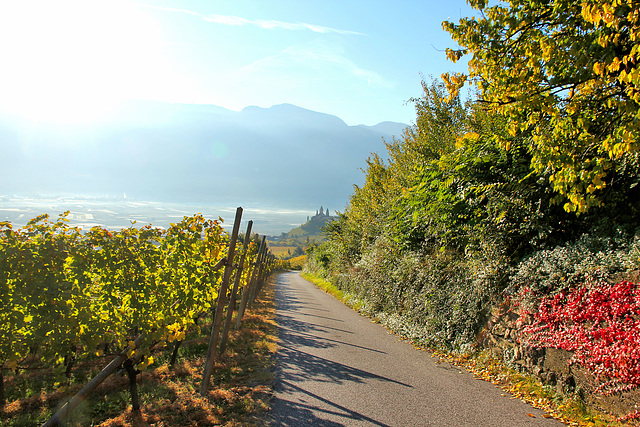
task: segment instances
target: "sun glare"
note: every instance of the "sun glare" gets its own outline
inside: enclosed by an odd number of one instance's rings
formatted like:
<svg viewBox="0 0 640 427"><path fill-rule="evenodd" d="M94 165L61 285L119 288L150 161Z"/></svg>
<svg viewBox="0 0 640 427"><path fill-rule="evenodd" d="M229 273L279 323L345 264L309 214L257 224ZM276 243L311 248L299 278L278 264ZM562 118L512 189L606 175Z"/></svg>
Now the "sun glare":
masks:
<svg viewBox="0 0 640 427"><path fill-rule="evenodd" d="M162 51L157 24L132 3L118 0L105 1L67 0L59 1L39 0L2 2L0 6L0 56L4 60L0 72L0 108L33 120L66 123L84 122L96 120L111 110L123 99L135 96L136 90L156 67L162 67Z"/></svg>

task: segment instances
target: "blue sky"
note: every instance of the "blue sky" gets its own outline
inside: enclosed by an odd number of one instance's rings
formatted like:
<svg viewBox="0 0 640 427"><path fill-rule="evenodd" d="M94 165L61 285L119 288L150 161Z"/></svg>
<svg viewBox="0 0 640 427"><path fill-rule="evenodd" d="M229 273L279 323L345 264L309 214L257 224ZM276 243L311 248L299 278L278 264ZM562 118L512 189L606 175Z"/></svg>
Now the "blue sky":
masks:
<svg viewBox="0 0 640 427"><path fill-rule="evenodd" d="M17 112L33 119L66 122L94 120L125 98L152 99L173 102L213 104L235 110L251 105L266 107L284 102L338 116L351 125L362 124L372 125L385 120L412 123L415 117L414 108L405 102L421 93L421 76L438 76L445 71L464 71L466 64L452 64L446 60L444 49L456 46L441 26L442 21L472 15L474 11L462 0L438 1L378 1L290 0L286 1L124 0L23 0L0 3L0 56L4 60L0 71L0 108Z"/></svg>

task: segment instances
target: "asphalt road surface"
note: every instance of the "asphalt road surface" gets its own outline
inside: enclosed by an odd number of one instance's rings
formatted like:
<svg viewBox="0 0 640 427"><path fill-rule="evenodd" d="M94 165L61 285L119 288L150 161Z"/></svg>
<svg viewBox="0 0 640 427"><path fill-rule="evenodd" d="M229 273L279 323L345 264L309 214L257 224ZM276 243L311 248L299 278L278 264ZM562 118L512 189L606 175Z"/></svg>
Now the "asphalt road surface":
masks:
<svg viewBox="0 0 640 427"><path fill-rule="evenodd" d="M543 412L512 397L491 383L475 379L472 375L446 363L437 364L429 353L415 349L411 344L391 334L383 327L360 315L304 279L296 272L286 272L278 277L276 287L278 341L276 381L270 423L275 426L489 426L562 426L557 420L543 418Z"/></svg>

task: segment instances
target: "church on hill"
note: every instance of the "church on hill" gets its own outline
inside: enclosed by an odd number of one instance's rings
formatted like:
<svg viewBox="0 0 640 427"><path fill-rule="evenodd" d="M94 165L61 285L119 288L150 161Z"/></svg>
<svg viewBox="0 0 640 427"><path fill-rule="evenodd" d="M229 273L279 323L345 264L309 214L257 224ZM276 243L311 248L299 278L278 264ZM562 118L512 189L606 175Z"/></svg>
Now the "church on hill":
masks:
<svg viewBox="0 0 640 427"><path fill-rule="evenodd" d="M311 217L312 218L307 217L307 222L311 220L311 219L322 218L327 218L331 216L328 208L326 209L326 213L322 206L320 206L320 209L316 211L316 212L315 216Z"/></svg>
<svg viewBox="0 0 640 427"><path fill-rule="evenodd" d="M322 206L321 206L319 210L320 211L316 211L316 216L330 216L328 207L326 210L326 215L325 213Z"/></svg>

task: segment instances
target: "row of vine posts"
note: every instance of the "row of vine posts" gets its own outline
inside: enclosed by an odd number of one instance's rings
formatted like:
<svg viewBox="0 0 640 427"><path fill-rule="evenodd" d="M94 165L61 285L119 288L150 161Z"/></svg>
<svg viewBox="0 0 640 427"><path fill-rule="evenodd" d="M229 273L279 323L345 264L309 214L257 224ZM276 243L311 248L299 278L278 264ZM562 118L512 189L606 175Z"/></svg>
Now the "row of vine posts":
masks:
<svg viewBox="0 0 640 427"><path fill-rule="evenodd" d="M203 397L207 393L215 359L224 353L232 323L232 318L237 305L237 311L234 329L239 331L245 311L250 308L275 264L275 258L268 250L266 242L266 236L262 236L256 259L249 267L246 284L241 289L240 285L252 229L253 221L248 222L240 259L235 265L234 261L243 209L238 206L236 213L228 248L227 256L219 260L214 267L214 272L224 267L223 277L221 282L216 305L213 311L213 320L202 381L199 392ZM99 373L91 380L74 396L63 405L42 427L48 427L60 425L67 416L92 392L109 376L122 366L129 377L129 384L133 411L139 410L139 402L137 393L136 376L138 372L134 367L138 360L131 360L127 355L129 348L127 348L119 354ZM171 361L174 362L181 341L176 341ZM140 345L144 339L144 335L140 334L134 341L134 348ZM240 295L240 301L238 305L238 295ZM222 325L223 316L226 320Z"/></svg>

